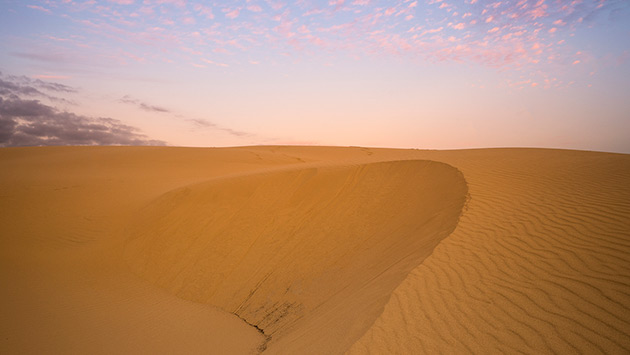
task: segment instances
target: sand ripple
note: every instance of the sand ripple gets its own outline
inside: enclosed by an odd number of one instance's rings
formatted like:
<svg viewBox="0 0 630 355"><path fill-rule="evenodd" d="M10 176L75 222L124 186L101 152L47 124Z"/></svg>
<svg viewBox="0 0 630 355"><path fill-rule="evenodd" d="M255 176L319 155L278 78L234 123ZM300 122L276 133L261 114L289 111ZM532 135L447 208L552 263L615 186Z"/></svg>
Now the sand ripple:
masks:
<svg viewBox="0 0 630 355"><path fill-rule="evenodd" d="M518 353L630 353L630 159L625 155L547 150L482 150L463 152L438 152L420 155L448 162L462 170L468 182L471 198L456 230L435 249L433 254L414 270L394 293L384 312L374 325L352 349L349 353Z"/></svg>

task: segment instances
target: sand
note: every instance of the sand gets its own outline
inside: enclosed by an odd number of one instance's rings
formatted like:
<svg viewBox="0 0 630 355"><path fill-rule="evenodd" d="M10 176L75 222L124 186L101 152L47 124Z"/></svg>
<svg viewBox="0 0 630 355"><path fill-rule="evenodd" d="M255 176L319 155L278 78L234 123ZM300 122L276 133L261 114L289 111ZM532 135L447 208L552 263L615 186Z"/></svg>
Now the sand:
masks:
<svg viewBox="0 0 630 355"><path fill-rule="evenodd" d="M278 353L375 353L629 353L630 349L630 155L545 149L494 149L439 151L321 147L174 148L162 147L47 147L0 149L0 298L0 353L220 353L225 354Z"/></svg>

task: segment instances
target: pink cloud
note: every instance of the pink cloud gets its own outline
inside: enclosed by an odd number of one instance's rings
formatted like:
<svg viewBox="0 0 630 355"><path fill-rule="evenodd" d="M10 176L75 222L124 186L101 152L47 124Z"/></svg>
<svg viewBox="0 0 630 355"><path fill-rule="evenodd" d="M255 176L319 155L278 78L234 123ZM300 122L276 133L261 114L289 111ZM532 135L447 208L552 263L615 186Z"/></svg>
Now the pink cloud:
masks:
<svg viewBox="0 0 630 355"><path fill-rule="evenodd" d="M52 12L50 10L40 6L34 5L28 5L26 6L32 9L48 13Z"/></svg>
<svg viewBox="0 0 630 355"><path fill-rule="evenodd" d="M454 29L460 30L464 29L465 26L464 23L459 23L453 26Z"/></svg>
<svg viewBox="0 0 630 355"><path fill-rule="evenodd" d="M248 5L247 8L247 10L254 12L261 12L262 10L262 8L260 6L256 5Z"/></svg>
<svg viewBox="0 0 630 355"><path fill-rule="evenodd" d="M241 10L237 8L237 9L232 10L226 13L225 17L230 19L234 19L239 16L240 11Z"/></svg>
<svg viewBox="0 0 630 355"><path fill-rule="evenodd" d="M309 38L309 41L316 45L323 47L326 45L324 41L321 38L313 36L314 37Z"/></svg>
<svg viewBox="0 0 630 355"><path fill-rule="evenodd" d="M160 4L168 4L176 6L182 8L186 6L186 0L155 0L155 3ZM144 3L147 4L147 1L145 0ZM124 1L126 0L122 0Z"/></svg>
<svg viewBox="0 0 630 355"><path fill-rule="evenodd" d="M441 27L437 28L428 30L426 30L421 34L425 35L423 34L429 33L427 34L437 33L443 30L443 27Z"/></svg>
<svg viewBox="0 0 630 355"><path fill-rule="evenodd" d="M146 60L146 58L138 56L132 53L121 50L119 51L122 56L132 59L137 62L140 63L144 63Z"/></svg>
<svg viewBox="0 0 630 355"><path fill-rule="evenodd" d="M266 0L267 4L274 10L277 11L281 9L286 5L280 1Z"/></svg>
<svg viewBox="0 0 630 355"><path fill-rule="evenodd" d="M134 0L109 0L109 2L115 3L121 5L130 5L134 3Z"/></svg>
<svg viewBox="0 0 630 355"><path fill-rule="evenodd" d="M304 17L311 16L320 14L324 12L324 10L320 9L312 9L308 11L307 11L301 15Z"/></svg>
<svg viewBox="0 0 630 355"><path fill-rule="evenodd" d="M154 9L152 7L148 6L144 6L139 9L139 12L145 15L152 15L154 13Z"/></svg>
<svg viewBox="0 0 630 355"><path fill-rule="evenodd" d="M535 19L546 16L546 10L547 6L545 5L538 5L528 14L533 18L531 19ZM539 0L539 4L541 3Z"/></svg>
<svg viewBox="0 0 630 355"><path fill-rule="evenodd" d="M205 62L209 64L218 66L223 67L229 67L229 65L225 63L215 62L211 60L205 59L201 59Z"/></svg>
<svg viewBox="0 0 630 355"><path fill-rule="evenodd" d="M214 15L211 8L203 5L201 4L195 4L193 7L193 9L201 15L203 15L207 18L210 19L214 19Z"/></svg>

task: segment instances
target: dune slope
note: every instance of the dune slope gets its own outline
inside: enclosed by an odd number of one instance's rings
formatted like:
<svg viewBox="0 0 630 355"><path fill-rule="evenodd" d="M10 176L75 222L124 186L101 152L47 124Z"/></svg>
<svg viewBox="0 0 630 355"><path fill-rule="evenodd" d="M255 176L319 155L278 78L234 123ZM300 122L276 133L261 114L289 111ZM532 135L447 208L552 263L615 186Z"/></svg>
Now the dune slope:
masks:
<svg viewBox="0 0 630 355"><path fill-rule="evenodd" d="M161 290L133 275L123 261L124 231L141 206L165 191L213 176L267 168L296 162L292 157L237 151L190 149L184 150L147 147L49 147L0 149L0 284L0 354L30 353L35 354L60 353L66 354L159 353L207 353L209 349L223 353L249 353L264 343L265 337L237 317L217 308L184 300Z"/></svg>
<svg viewBox="0 0 630 355"><path fill-rule="evenodd" d="M330 167L315 167L215 180L170 191L148 206L133 231L127 250L127 259L133 270L182 298L215 305L234 313L260 329L270 338L269 351L279 348L285 353L337 353L351 345L372 323L380 313L391 292L431 251L435 246L455 228L467 191L464 179L457 170L445 164L425 161L396 161L390 162Z"/></svg>

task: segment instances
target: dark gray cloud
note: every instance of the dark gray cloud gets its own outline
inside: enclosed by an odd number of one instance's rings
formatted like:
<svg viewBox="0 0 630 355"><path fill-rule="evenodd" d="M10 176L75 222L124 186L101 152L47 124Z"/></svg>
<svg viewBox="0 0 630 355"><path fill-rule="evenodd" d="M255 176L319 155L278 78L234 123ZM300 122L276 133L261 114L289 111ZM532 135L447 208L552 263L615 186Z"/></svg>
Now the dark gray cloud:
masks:
<svg viewBox="0 0 630 355"><path fill-rule="evenodd" d="M40 79L33 79L23 75L21 76L16 76L10 75L6 78L15 84L26 86L31 86L38 87L43 90L56 92L63 93L76 93L77 89L60 83L50 82L44 81Z"/></svg>
<svg viewBox="0 0 630 355"><path fill-rule="evenodd" d="M34 87L30 86L26 86L20 85L16 83L4 80L0 77L0 95L6 95L13 94L17 95L34 96L45 96L45 94L39 90Z"/></svg>
<svg viewBox="0 0 630 355"><path fill-rule="evenodd" d="M138 107L146 111L162 113L170 113L171 111L165 108L159 106L148 104L137 99L135 99L129 96L130 95L124 95L119 101L123 103L130 104Z"/></svg>
<svg viewBox="0 0 630 355"><path fill-rule="evenodd" d="M26 117L47 116L55 115L55 111L52 107L41 104L38 100L32 100L12 99L6 100L0 97L0 114L4 117L18 117L22 118Z"/></svg>
<svg viewBox="0 0 630 355"><path fill-rule="evenodd" d="M53 101L73 104L70 100L56 96L55 95L76 93L78 91L74 88L60 83L48 82L38 79L34 79L24 76L10 76L3 77L0 71L0 95L7 97L17 98L25 96L34 97L43 97ZM52 95L46 92L51 92L56 94Z"/></svg>
<svg viewBox="0 0 630 355"><path fill-rule="evenodd" d="M43 104L37 100L25 100L18 98L0 98L0 147L17 146L72 145L166 145L163 141L149 139L136 128L123 124L121 121L109 118L95 118L78 115L68 112L58 110L50 106Z"/></svg>

